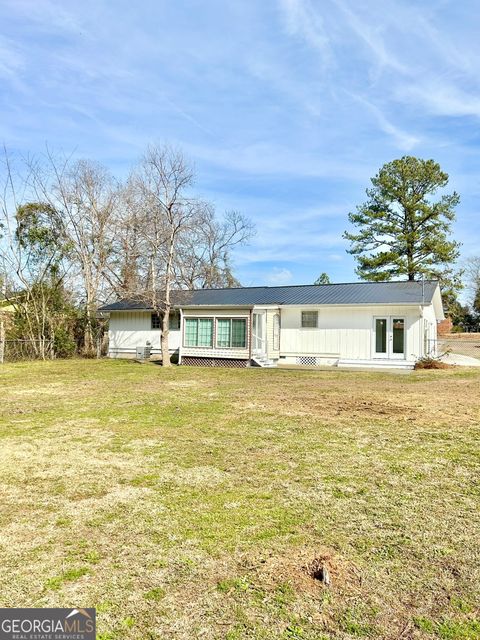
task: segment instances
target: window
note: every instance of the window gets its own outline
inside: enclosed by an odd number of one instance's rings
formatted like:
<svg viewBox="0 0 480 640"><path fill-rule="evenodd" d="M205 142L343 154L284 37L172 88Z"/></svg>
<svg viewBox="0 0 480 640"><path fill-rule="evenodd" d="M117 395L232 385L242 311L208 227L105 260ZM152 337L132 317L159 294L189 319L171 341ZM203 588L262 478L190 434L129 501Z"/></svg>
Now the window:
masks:
<svg viewBox="0 0 480 640"><path fill-rule="evenodd" d="M216 343L218 348L246 348L246 319L237 319L223 318L217 320L217 336Z"/></svg>
<svg viewBox="0 0 480 640"><path fill-rule="evenodd" d="M396 319L395 317L392 321L392 331L393 335L392 339L393 343L393 354L403 354L404 352L405 323L405 320L402 318Z"/></svg>
<svg viewBox="0 0 480 640"><path fill-rule="evenodd" d="M169 318L169 330L175 331L180 329L180 315L178 311L174 311L170 313Z"/></svg>
<svg viewBox="0 0 480 640"><path fill-rule="evenodd" d="M387 352L387 318L377 318L375 321L375 349L376 353L382 353L382 354Z"/></svg>
<svg viewBox="0 0 480 640"><path fill-rule="evenodd" d="M301 328L317 328L318 324L318 311L301 311Z"/></svg>
<svg viewBox="0 0 480 640"><path fill-rule="evenodd" d="M172 311L169 316L169 330L180 330L180 316L178 311ZM151 313L151 329L161 329L162 321L162 317L155 313Z"/></svg>
<svg viewBox="0 0 480 640"><path fill-rule="evenodd" d="M213 320L208 318L185 318L185 346L196 347L212 347L213 341Z"/></svg>
<svg viewBox="0 0 480 640"><path fill-rule="evenodd" d="M242 319L232 319L232 347L242 348L246 347L246 320Z"/></svg>
<svg viewBox="0 0 480 640"><path fill-rule="evenodd" d="M231 323L230 319L218 319L217 322L217 347L231 347Z"/></svg>

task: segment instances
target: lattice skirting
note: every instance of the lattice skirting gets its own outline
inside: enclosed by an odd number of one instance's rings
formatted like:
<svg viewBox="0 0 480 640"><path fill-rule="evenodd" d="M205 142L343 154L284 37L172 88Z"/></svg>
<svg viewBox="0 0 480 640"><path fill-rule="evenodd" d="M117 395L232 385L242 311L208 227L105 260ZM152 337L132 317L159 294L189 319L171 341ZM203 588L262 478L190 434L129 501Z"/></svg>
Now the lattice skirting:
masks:
<svg viewBox="0 0 480 640"><path fill-rule="evenodd" d="M317 358L313 356L297 356L296 360L296 364L298 365L309 366L316 366L320 364L320 359Z"/></svg>
<svg viewBox="0 0 480 640"><path fill-rule="evenodd" d="M214 358L190 356L183 356L181 361L182 365L193 366L215 367L238 368L246 368L249 360L220 358Z"/></svg>

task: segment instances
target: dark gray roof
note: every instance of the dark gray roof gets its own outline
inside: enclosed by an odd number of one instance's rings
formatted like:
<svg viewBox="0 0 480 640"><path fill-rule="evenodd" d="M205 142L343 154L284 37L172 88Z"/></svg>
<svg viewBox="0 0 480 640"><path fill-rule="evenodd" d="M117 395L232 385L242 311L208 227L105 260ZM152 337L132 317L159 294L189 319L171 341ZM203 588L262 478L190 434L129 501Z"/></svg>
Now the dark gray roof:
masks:
<svg viewBox="0 0 480 640"><path fill-rule="evenodd" d="M266 287L251 287L220 289L203 289L191 291L172 291L172 302L176 307L203 306L219 307L224 306L237 306L250 307L256 305L314 305L397 304L429 304L432 300L435 290L438 285L437 281L425 281L423 287L421 282L404 281L400 282L366 282L320 285L301 285ZM152 309L145 301L121 300L101 307L100 311Z"/></svg>

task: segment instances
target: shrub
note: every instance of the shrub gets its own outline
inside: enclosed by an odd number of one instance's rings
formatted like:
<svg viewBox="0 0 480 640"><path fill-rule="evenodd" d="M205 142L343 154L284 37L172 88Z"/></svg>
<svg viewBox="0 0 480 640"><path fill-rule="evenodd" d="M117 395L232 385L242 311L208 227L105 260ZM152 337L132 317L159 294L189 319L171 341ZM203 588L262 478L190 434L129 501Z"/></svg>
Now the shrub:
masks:
<svg viewBox="0 0 480 640"><path fill-rule="evenodd" d="M453 366L441 361L438 357L428 356L424 356L426 357L421 358L417 361L415 365L415 369L447 369Z"/></svg>
<svg viewBox="0 0 480 640"><path fill-rule="evenodd" d="M70 331L66 328L60 328L56 330L54 338L54 350L56 357L63 358L69 358L75 355L77 346L75 341Z"/></svg>

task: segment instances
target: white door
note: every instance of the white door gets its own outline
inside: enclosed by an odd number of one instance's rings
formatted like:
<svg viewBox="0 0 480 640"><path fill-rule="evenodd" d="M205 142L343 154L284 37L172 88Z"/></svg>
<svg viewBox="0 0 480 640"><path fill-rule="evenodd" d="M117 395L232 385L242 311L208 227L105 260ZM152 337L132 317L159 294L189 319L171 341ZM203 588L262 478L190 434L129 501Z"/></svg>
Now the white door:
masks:
<svg viewBox="0 0 480 640"><path fill-rule="evenodd" d="M253 326L252 330L253 348L253 354L258 356L266 354L266 312L253 312Z"/></svg>
<svg viewBox="0 0 480 640"><path fill-rule="evenodd" d="M406 337L405 328L406 324L405 317L389 316L374 318L373 339L373 354L375 358L398 359L405 359L405 347Z"/></svg>

